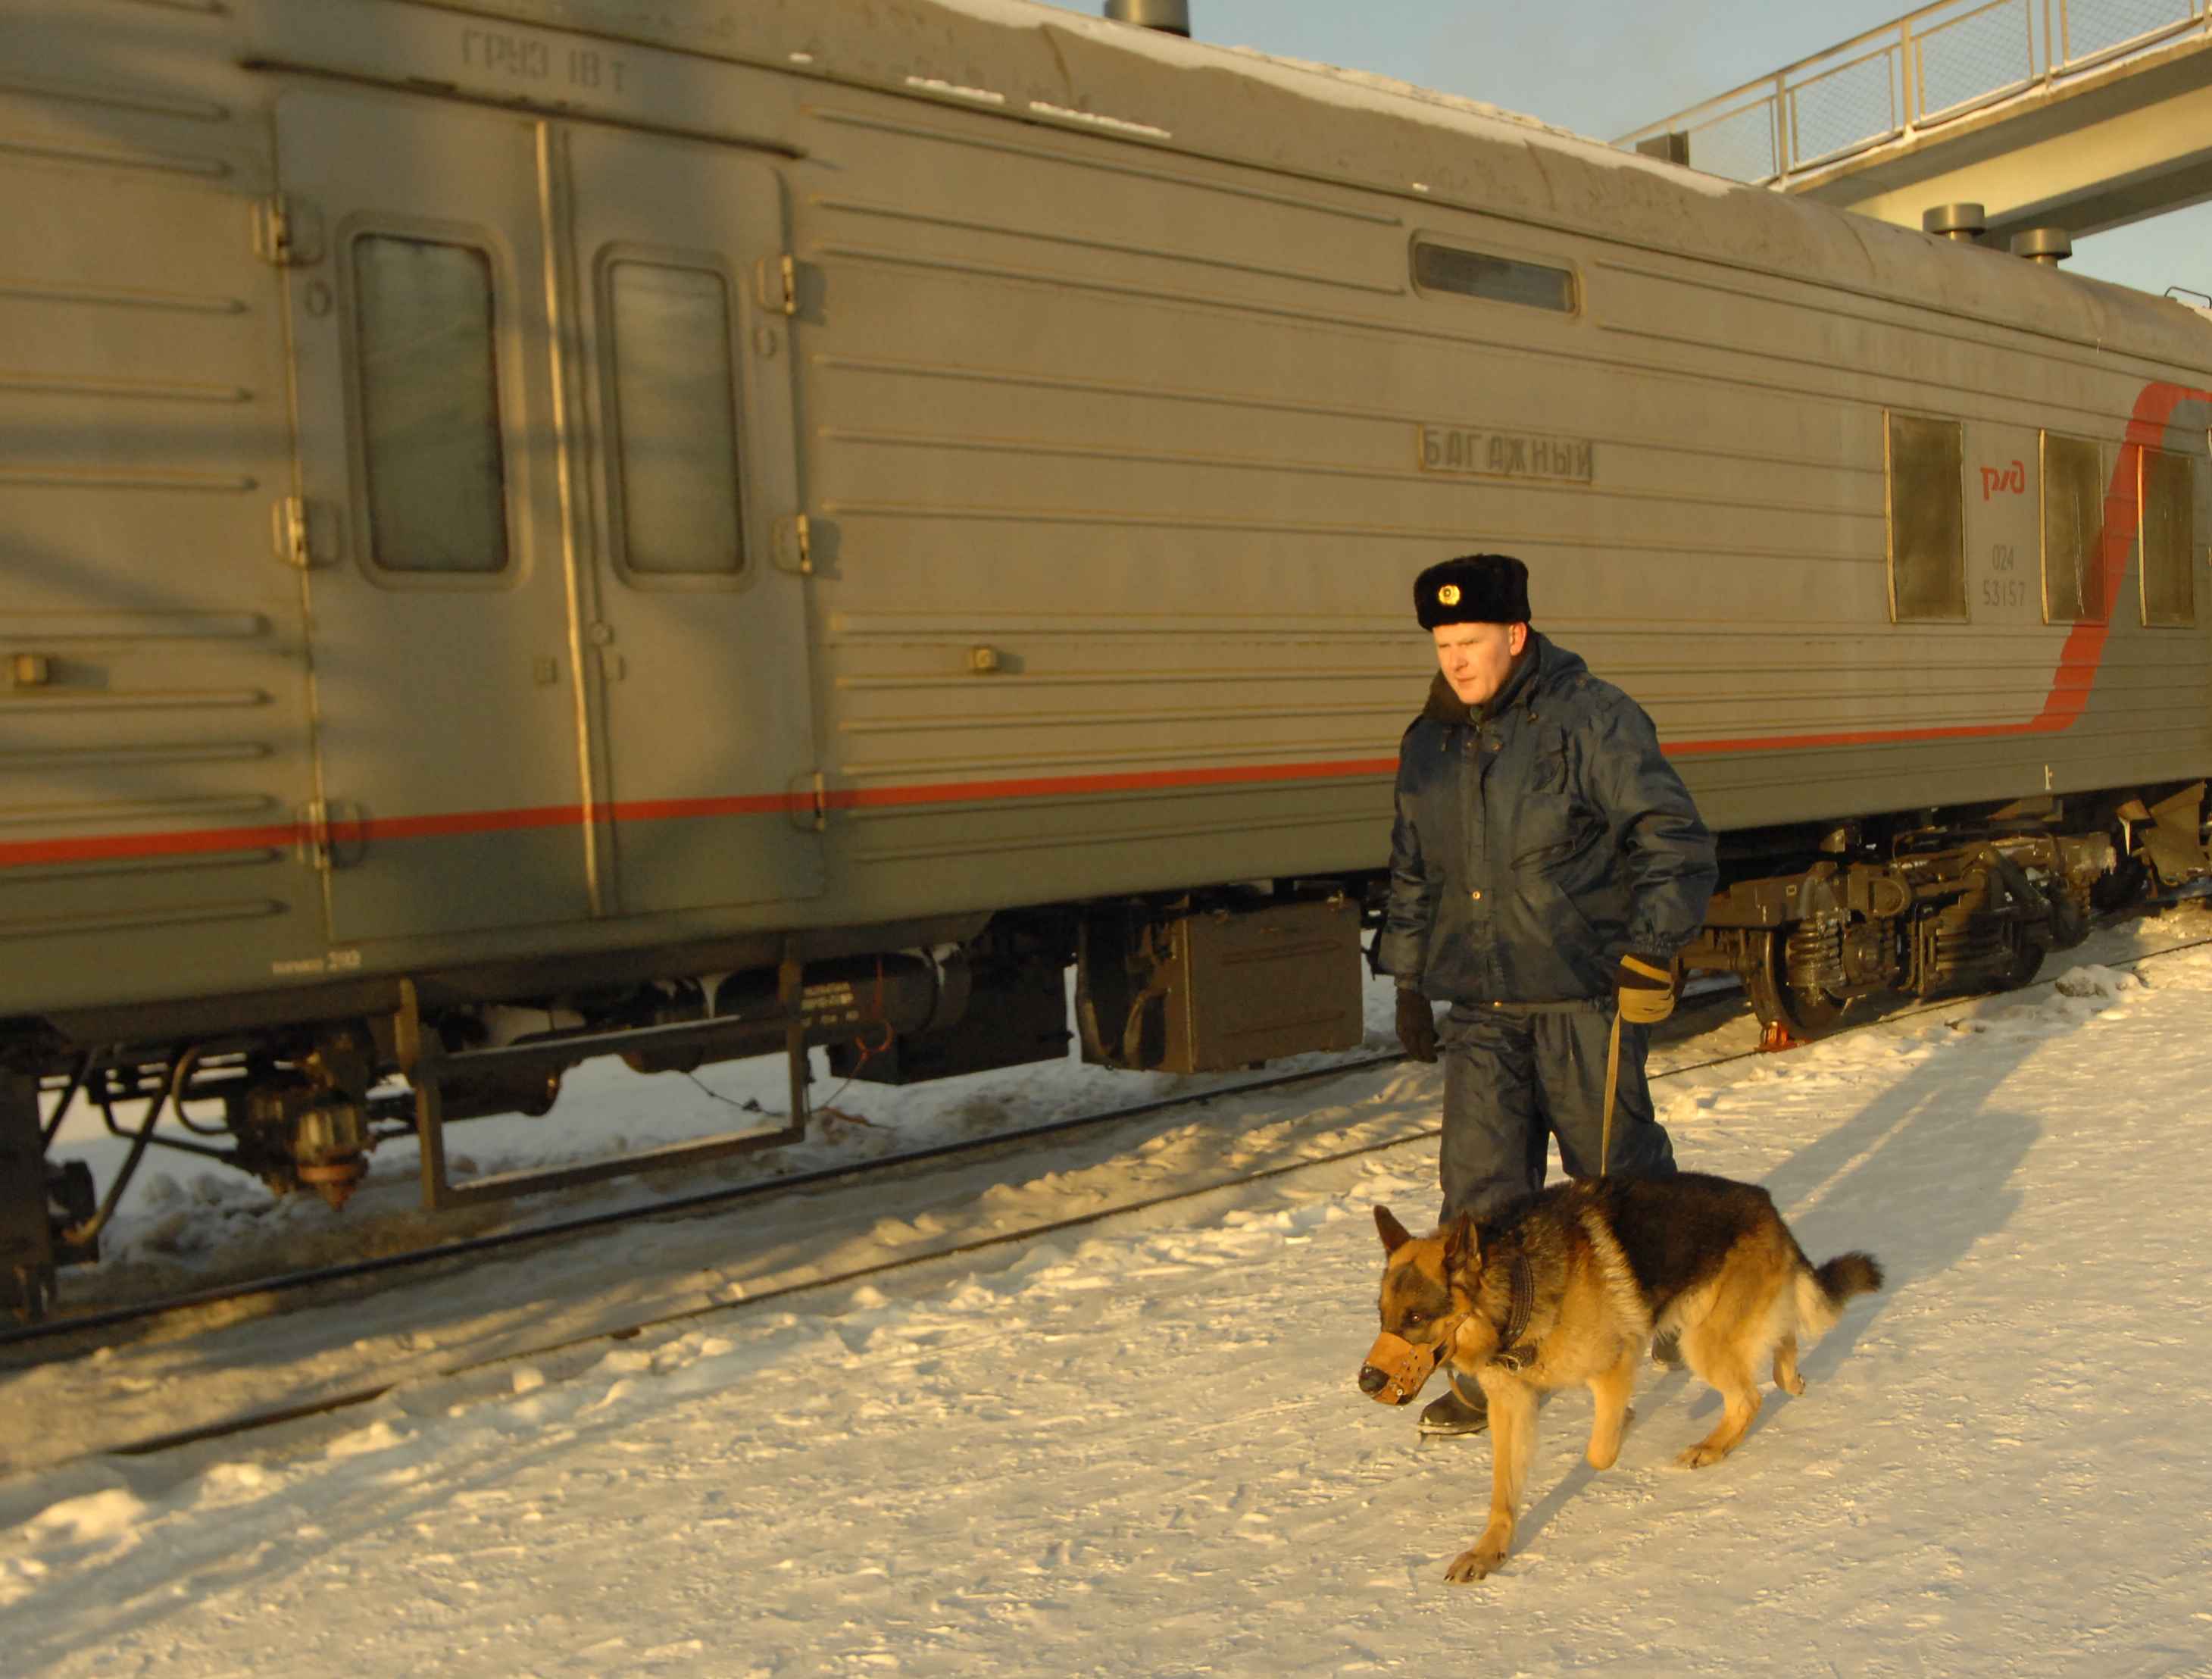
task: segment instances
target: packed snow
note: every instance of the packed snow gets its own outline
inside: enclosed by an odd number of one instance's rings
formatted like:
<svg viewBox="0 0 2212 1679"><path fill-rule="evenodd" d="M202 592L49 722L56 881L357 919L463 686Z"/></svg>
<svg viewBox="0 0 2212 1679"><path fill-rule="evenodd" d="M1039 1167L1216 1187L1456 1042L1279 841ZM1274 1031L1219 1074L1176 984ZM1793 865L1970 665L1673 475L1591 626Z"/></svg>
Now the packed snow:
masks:
<svg viewBox="0 0 2212 1679"><path fill-rule="evenodd" d="M422 1678L516 1673L1312 1674L1370 1671L2212 1674L2212 1412L2197 1377L2212 1346L2202 1232L2212 1167L2193 1135L2212 1098L2212 944L2131 963L2133 952L2212 936L2212 915L2191 905L2108 934L2051 969L2056 985L1912 1013L1793 1053L1705 1065L1747 1032L1741 1017L1674 1037L1656 1055L1660 1108L1685 1165L1765 1183L1813 1257L1865 1247L1890 1276L1803 1360L1807 1393L1770 1399L1746 1445L1711 1470L1673 1467L1718 1402L1686 1374L1648 1369L1620 1465L1601 1475L1581 1463L1589 1397L1550 1401L1516 1554L1483 1584L1448 1587L1442 1571L1481 1526L1487 1441L1419 1441L1410 1414L1368 1402L1353 1381L1374 1326L1376 1202L1419 1224L1434 1210L1436 1068L1376 1068L1078 1135L1050 1147L563 1244L370 1293L0 1374L20 1470L0 1486L0 1596L14 1671L67 1675L408 1671ZM414 1358L423 1373L371 1405L155 1457L25 1460L24 1445L109 1402L137 1406L134 1427L276 1403ZM1152 1201L1142 1211L761 1303L770 1290L950 1242ZM623 1341L566 1340L688 1303L698 1315ZM1066 1107L1084 1074L1063 1068L1024 1075ZM1254 1183L1187 1193L1298 1159L1323 1162ZM890 1113L922 1091L873 1092Z"/></svg>

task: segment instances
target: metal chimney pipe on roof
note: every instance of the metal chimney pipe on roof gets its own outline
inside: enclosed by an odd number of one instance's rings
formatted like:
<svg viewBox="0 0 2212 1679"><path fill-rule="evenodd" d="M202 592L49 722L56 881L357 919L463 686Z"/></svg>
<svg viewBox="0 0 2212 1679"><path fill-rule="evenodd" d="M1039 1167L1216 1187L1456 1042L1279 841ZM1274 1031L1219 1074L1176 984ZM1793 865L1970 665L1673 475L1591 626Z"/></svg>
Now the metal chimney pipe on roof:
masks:
<svg viewBox="0 0 2212 1679"><path fill-rule="evenodd" d="M2072 254L2070 235L2065 229L2047 227L2026 230L2014 236L2011 244L2012 252L2046 267L2056 267Z"/></svg>
<svg viewBox="0 0 2212 1679"><path fill-rule="evenodd" d="M1935 207L1923 213L1923 231L1959 242L1978 243L1986 228L1985 206L1978 203L1958 203Z"/></svg>
<svg viewBox="0 0 2212 1679"><path fill-rule="evenodd" d="M1187 0L1106 0L1104 15L1109 20L1154 29L1187 38L1190 35L1189 6Z"/></svg>

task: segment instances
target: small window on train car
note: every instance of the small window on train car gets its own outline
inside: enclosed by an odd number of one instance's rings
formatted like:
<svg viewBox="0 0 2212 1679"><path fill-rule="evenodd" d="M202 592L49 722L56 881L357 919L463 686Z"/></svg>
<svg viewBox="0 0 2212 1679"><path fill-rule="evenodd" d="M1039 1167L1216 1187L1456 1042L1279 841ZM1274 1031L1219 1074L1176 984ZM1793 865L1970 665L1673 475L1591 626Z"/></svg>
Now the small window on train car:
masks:
<svg viewBox="0 0 2212 1679"><path fill-rule="evenodd" d="M1577 308L1576 279L1571 270L1417 240L1413 247L1413 277L1417 286L1425 290L1449 292L1571 314Z"/></svg>
<svg viewBox="0 0 2212 1679"><path fill-rule="evenodd" d="M2145 626L2187 627L2194 624L2194 462L2189 455L2148 448L2142 450L2140 468L2142 612Z"/></svg>
<svg viewBox="0 0 2212 1679"><path fill-rule="evenodd" d="M2045 434L2042 434L2040 456L2042 570L2045 623L2105 622L2109 610L2105 585L2098 572L2104 516L2105 474L2101 446L2094 441Z"/></svg>
<svg viewBox="0 0 2212 1679"><path fill-rule="evenodd" d="M1887 418L1887 511L1890 588L1893 621L1963 620L1967 617L1965 579L1961 426L1959 422L1891 413Z"/></svg>
<svg viewBox="0 0 2212 1679"><path fill-rule="evenodd" d="M509 548L496 365L494 286L489 256L481 248L421 238L370 233L355 240L352 248L359 394L372 560L390 571L455 575L499 573L509 564Z"/></svg>
<svg viewBox="0 0 2212 1679"><path fill-rule="evenodd" d="M727 290L722 274L711 270L620 259L605 266L613 400L612 425L619 470L616 495L622 563L633 572L650 576L736 575L743 568L735 387Z"/></svg>

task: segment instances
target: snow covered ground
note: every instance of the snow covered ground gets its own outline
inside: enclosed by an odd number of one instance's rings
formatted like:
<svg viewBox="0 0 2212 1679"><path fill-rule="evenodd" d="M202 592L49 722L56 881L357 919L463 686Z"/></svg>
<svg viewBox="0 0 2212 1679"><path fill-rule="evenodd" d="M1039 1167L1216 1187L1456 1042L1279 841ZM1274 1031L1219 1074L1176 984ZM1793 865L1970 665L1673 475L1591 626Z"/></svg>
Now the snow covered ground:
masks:
<svg viewBox="0 0 2212 1679"><path fill-rule="evenodd" d="M1411 1419L1357 1393L1381 1256L1368 1208L1432 1213L1434 1142L1422 1141L847 1286L705 1315L664 1331L452 1377L440 1370L691 1303L704 1307L964 1236L1096 1210L1427 1128L1439 1091L1433 1068L1380 1068L1085 1134L1054 1148L574 1242L341 1302L0 1375L18 1473L0 1484L0 1601L13 1672L88 1673L1290 1674L1370 1671L2212 1674L2212 1411L2197 1378L2212 1348L2203 1210L2212 1197L2212 947L2114 969L2127 951L2212 932L2201 906L2099 936L2057 987L1913 1015L1795 1053L1675 1074L1656 1087L1685 1164L1767 1183L1813 1256L1868 1247L1891 1277L1805 1360L1806 1396L1773 1396L1746 1446L1713 1470L1672 1467L1717 1403L1685 1375L1649 1371L1620 1465L1597 1475L1581 1464L1588 1396L1550 1402L1518 1549L1502 1573L1473 1588L1445 1587L1441 1572L1480 1527L1489 1471L1486 1441L1419 1442ZM338 1416L149 1458L42 1457L27 1439L88 1445L343 1385L413 1358L420 1380ZM1741 1019L1656 1058L1680 1068L1741 1036Z"/></svg>

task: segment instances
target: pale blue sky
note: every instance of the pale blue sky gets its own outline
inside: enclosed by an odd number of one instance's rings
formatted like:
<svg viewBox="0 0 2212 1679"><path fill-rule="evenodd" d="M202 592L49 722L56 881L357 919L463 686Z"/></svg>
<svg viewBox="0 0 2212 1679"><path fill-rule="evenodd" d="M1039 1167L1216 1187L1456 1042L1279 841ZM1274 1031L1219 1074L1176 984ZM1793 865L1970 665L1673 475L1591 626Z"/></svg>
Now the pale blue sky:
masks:
<svg viewBox="0 0 2212 1679"><path fill-rule="evenodd" d="M1893 20L1910 8L1893 0L1190 0L1194 34L1202 39L1370 70L1506 106L1602 139L1631 131ZM2175 283L2212 292L2212 204L2180 211L2080 242L2073 268L2157 293ZM1097 16L1102 0L1046 0Z"/></svg>

